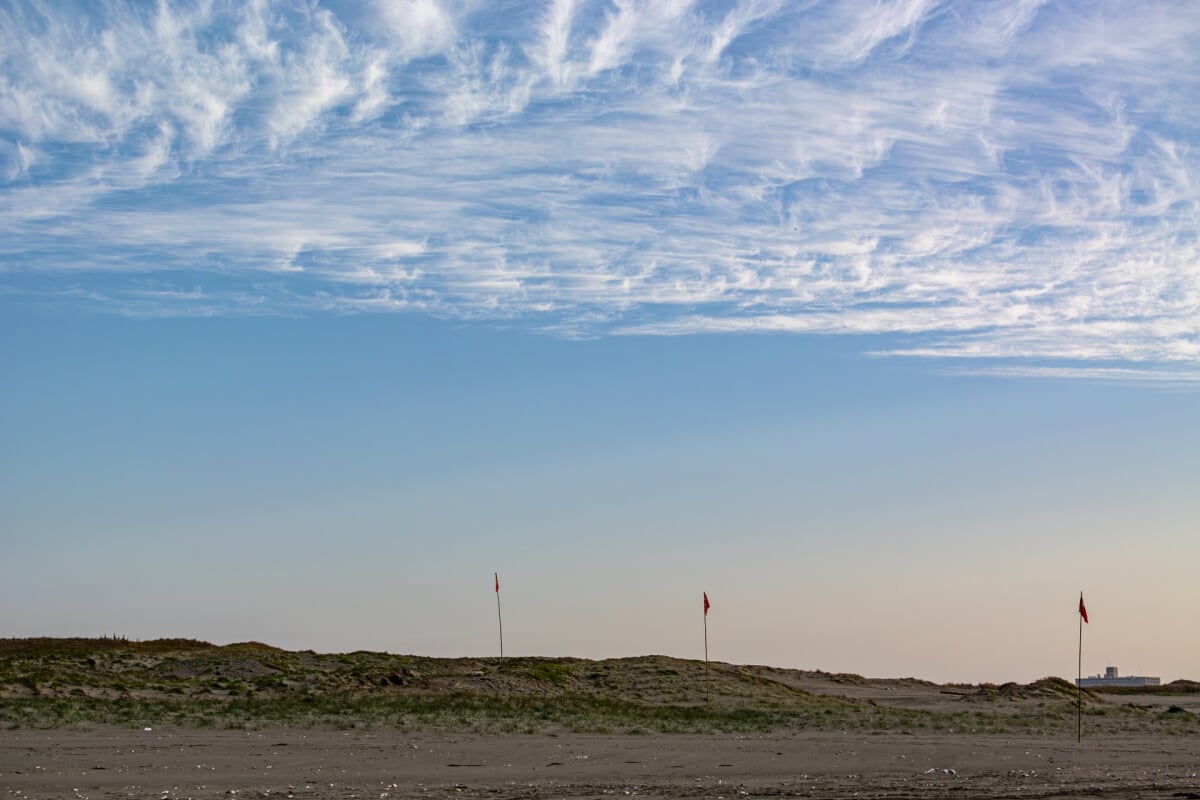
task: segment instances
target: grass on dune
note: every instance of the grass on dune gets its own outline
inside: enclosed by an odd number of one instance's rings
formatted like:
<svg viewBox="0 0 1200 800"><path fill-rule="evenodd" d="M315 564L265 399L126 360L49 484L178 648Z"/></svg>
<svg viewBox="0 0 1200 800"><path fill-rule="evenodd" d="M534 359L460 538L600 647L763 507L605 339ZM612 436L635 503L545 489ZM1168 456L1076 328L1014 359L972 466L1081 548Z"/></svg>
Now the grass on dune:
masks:
<svg viewBox="0 0 1200 800"><path fill-rule="evenodd" d="M947 713L863 706L831 700L803 707L705 706L657 706L591 695L500 697L461 693L446 695L321 695L293 698L194 699L171 702L132 699L30 698L0 700L0 728L64 728L97 724L136 727L168 724L201 728L329 727L344 728L386 727L412 731L469 731L481 733L710 733L723 732L762 733L795 730L840 730L864 733L933 733L1067 735L1075 731L1075 708L1066 702L1020 714L996 714L983 711ZM1168 734L1195 735L1200 729L1193 714L1151 713L1127 707L1088 709L1084 716L1085 731L1090 734L1157 731Z"/></svg>
<svg viewBox="0 0 1200 800"><path fill-rule="evenodd" d="M703 662L655 656L594 661L567 658L439 659L362 651L338 654L287 651L253 642L220 647L187 639L137 642L110 638L0 640L0 728L53 728L107 725L138 727L166 725L212 728L248 728L281 726L386 727L417 731L473 731L485 733L679 733L841 730L871 733L916 733L1074 735L1076 721L1074 686L1053 677L1025 685L981 686L970 709L950 712L897 708L802 691L787 683L785 671L714 664L711 675L712 704L708 704ZM1089 694L1084 713L1085 732L1156 732L1193 735L1200 732L1197 716L1179 707L1166 711L1105 703Z"/></svg>

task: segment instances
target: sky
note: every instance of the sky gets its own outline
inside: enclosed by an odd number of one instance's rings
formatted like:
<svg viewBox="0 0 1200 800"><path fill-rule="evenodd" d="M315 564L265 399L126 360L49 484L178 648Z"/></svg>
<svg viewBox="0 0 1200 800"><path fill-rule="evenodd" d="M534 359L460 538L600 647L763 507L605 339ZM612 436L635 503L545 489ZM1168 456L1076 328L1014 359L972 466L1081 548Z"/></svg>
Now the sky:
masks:
<svg viewBox="0 0 1200 800"><path fill-rule="evenodd" d="M710 594L709 652L721 660L961 682L1075 675L1079 592L1085 591L1084 673L1115 663L1123 672L1200 679L1200 581L1200 57L1200 5L1176 2L638 0L84 3L0 1L0 636L115 634L435 655L493 655L498 650L492 572L501 573L506 654L703 657L701 590Z"/></svg>

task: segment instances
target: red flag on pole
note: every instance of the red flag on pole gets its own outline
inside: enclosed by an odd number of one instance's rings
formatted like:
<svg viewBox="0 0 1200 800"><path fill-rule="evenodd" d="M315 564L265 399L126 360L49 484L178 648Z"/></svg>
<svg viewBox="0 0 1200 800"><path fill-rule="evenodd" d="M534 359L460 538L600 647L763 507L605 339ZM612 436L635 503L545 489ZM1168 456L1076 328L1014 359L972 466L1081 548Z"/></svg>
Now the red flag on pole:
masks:
<svg viewBox="0 0 1200 800"><path fill-rule="evenodd" d="M498 573L495 573L495 590L497 594L499 592L499 588Z"/></svg>
<svg viewBox="0 0 1200 800"><path fill-rule="evenodd" d="M704 614L706 617L710 607L710 603L706 591L703 594L703 604Z"/></svg>
<svg viewBox="0 0 1200 800"><path fill-rule="evenodd" d="M1085 606L1083 596L1081 592L1078 609L1084 623L1088 623L1088 614Z"/></svg>

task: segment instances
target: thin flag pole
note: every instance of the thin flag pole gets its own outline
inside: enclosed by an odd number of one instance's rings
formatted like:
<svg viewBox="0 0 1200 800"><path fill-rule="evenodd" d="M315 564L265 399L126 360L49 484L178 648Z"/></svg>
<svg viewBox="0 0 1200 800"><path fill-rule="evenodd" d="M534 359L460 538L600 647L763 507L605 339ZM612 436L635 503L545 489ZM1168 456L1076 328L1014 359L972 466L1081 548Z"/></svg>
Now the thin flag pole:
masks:
<svg viewBox="0 0 1200 800"><path fill-rule="evenodd" d="M504 657L503 644L503 633L501 609L500 598L500 590L498 577L498 573L495 573L495 590L497 603L497 607L499 630L500 652L500 658L502 662Z"/></svg>
<svg viewBox="0 0 1200 800"><path fill-rule="evenodd" d="M706 688L706 703L711 706L711 686L709 662L707 632L707 616L710 606L706 591L703 595L704 632L705 666Z"/></svg>
<svg viewBox="0 0 1200 800"><path fill-rule="evenodd" d="M1079 668L1074 671L1079 676L1075 680L1075 741L1084 741L1084 616L1079 615Z"/></svg>
<svg viewBox="0 0 1200 800"><path fill-rule="evenodd" d="M1082 652L1082 633L1083 625L1087 620L1087 614L1081 590L1079 605L1079 642L1077 672L1077 742L1081 742L1082 695L1082 670L1081 666Z"/></svg>

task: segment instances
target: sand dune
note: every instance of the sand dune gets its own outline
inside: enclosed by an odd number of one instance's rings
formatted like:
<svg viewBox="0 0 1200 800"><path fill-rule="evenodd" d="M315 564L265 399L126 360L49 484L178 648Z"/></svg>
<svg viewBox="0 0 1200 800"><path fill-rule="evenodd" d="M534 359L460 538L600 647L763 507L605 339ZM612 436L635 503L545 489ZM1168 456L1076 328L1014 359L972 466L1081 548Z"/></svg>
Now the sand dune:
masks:
<svg viewBox="0 0 1200 800"><path fill-rule="evenodd" d="M738 800L743 797L1095 797L1200 798L1200 686L1185 682L1147 692L1083 693L1083 742L1076 742L1077 692L1061 678L999 685L940 685L914 678L874 679L856 675L715 663L707 686L702 662L654 656L596 661L566 658L438 659L364 652L337 654L286 651L253 642L221 647L189 640L9 640L0 640L0 781L5 797L88 798L372 797L541 798L636 796Z"/></svg>

